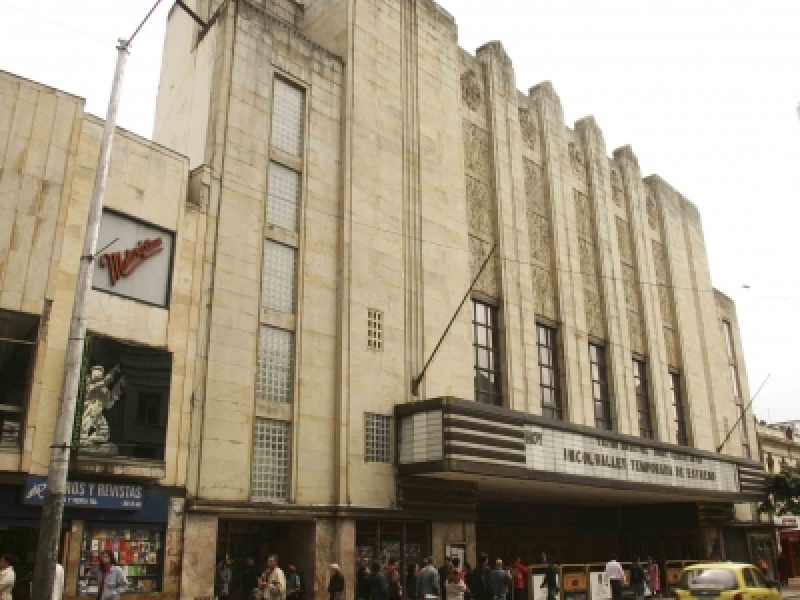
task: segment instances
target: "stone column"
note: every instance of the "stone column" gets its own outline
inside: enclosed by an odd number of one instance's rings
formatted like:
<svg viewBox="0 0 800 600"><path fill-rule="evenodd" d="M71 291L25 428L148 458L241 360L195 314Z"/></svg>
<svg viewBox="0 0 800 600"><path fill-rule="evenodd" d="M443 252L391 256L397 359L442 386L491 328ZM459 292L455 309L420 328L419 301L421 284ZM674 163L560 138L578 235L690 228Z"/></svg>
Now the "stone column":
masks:
<svg viewBox="0 0 800 600"><path fill-rule="evenodd" d="M218 517L211 515L200 515L188 514L185 520L183 558L181 562L181 575L180 598L187 600L192 600L199 597L214 597L215 558L217 543Z"/></svg>

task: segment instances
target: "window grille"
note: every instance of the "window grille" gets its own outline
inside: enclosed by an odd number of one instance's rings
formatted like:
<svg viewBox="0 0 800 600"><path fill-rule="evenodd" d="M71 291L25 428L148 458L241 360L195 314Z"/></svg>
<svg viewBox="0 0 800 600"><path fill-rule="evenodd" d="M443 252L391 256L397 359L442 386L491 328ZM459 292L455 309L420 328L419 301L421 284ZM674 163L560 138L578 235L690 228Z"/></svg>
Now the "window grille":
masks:
<svg viewBox="0 0 800 600"><path fill-rule="evenodd" d="M288 501L290 462L290 442L291 434L289 422L258 418L255 423L251 494L253 501Z"/></svg>
<svg viewBox="0 0 800 600"><path fill-rule="evenodd" d="M270 240L265 240L264 247L264 261L262 277L262 307L286 313L294 312L296 280L296 249Z"/></svg>
<svg viewBox="0 0 800 600"><path fill-rule="evenodd" d="M391 424L392 420L390 416L366 413L365 436L365 462L391 463Z"/></svg>
<svg viewBox="0 0 800 600"><path fill-rule="evenodd" d="M589 344L591 378L592 384L592 392L594 403L594 414L596 427L600 429L612 430L613 426L611 410L611 404L608 391L607 370L605 351L605 347L594 344Z"/></svg>
<svg viewBox="0 0 800 600"><path fill-rule="evenodd" d="M475 401L500 406L502 402L502 389L500 364L498 311L496 307L477 301L473 301L473 340L475 373L474 377L475 395Z"/></svg>
<svg viewBox="0 0 800 600"><path fill-rule="evenodd" d="M638 414L640 436L649 439L653 439L654 435L648 386L646 362L633 359L633 372Z"/></svg>
<svg viewBox="0 0 800 600"><path fill-rule="evenodd" d="M269 166L268 187L268 196L266 208L266 221L270 224L291 231L297 231L298 227L299 209L301 190L301 178L299 173L276 162L271 162Z"/></svg>
<svg viewBox="0 0 800 600"><path fill-rule="evenodd" d="M540 386L542 406L542 414L546 417L563 420L563 411L560 393L556 338L556 329L537 323L537 336L538 356L540 372Z"/></svg>
<svg viewBox="0 0 800 600"><path fill-rule="evenodd" d="M304 123L305 118L304 103L305 91L280 79L275 79L273 105L273 115L271 139L272 146L294 156L301 156L303 145Z"/></svg>
<svg viewBox="0 0 800 600"><path fill-rule="evenodd" d="M681 376L677 373L670 373L669 379L670 381L670 388L673 416L676 438L676 442L680 445L688 446L688 438L685 417L685 411L682 397L681 382Z"/></svg>
<svg viewBox="0 0 800 600"><path fill-rule="evenodd" d="M256 385L256 397L260 400L283 403L291 403L293 391L292 378L292 368L294 349L294 336L292 332L262 325L260 333Z"/></svg>
<svg viewBox="0 0 800 600"><path fill-rule="evenodd" d="M368 309L368 315L367 330L368 336L367 340L369 349L376 350L382 350L383 346L382 326L383 320L383 315L382 311L375 309Z"/></svg>

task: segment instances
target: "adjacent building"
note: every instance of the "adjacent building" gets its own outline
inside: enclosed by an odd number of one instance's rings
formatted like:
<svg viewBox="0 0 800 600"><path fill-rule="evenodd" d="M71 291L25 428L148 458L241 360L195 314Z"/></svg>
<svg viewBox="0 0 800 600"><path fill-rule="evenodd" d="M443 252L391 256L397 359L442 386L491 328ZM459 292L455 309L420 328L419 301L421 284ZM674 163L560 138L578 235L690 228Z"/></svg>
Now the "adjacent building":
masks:
<svg viewBox="0 0 800 600"><path fill-rule="evenodd" d="M475 565L478 552L536 564L544 553L569 564L603 563L613 551L625 558L652 555L660 561L722 557L738 561L774 551L774 535L754 509L765 489L735 307L712 283L697 207L658 176L643 177L631 147L609 151L592 116L567 125L556 90L546 81L523 92L502 44L492 41L471 54L459 47L456 21L432 0L196 0L186 2L208 25L202 28L176 5L169 14L153 142L117 131L90 306L90 320L63 544L68 596L94 594L89 567L103 548L117 552L139 593L198 599L214 595L214 561L226 556L234 565L234 596L242 595L241 565L250 556L261 564L271 552L297 565L314 597L325 597L328 562L341 563L352 598L356 558L399 559L402 568L427 556L456 556ZM82 100L4 73L0 78L0 266L0 416L0 523L18 532L5 538L33 544L63 368L63 356L102 122L84 113Z"/></svg>

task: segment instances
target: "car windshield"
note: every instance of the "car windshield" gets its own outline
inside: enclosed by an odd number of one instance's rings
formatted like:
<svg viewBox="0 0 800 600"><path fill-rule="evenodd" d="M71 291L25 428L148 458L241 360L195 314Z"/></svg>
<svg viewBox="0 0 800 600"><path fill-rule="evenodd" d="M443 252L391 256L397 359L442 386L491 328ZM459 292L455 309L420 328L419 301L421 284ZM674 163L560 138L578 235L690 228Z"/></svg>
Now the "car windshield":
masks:
<svg viewBox="0 0 800 600"><path fill-rule="evenodd" d="M689 569L683 572L678 588L697 592L708 591L718 592L737 589L738 586L735 574L733 570L718 568L700 568L696 569Z"/></svg>

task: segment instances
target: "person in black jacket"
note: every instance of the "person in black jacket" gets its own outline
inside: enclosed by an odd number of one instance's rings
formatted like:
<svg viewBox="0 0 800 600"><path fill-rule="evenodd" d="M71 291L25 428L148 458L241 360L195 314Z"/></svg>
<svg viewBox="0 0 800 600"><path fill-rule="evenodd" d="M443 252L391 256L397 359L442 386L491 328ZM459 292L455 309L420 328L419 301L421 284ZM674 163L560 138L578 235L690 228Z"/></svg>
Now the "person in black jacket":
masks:
<svg viewBox="0 0 800 600"><path fill-rule="evenodd" d="M389 600L389 585L386 573L383 570L379 562L373 562L372 567L372 574L370 580L370 600Z"/></svg>
<svg viewBox="0 0 800 600"><path fill-rule="evenodd" d="M365 557L362 560L362 565L358 568L356 576L356 600L369 600L370 594L371 582L370 584L371 572L369 563L369 559Z"/></svg>
<svg viewBox="0 0 800 600"><path fill-rule="evenodd" d="M330 565L331 574L327 590L329 595L329 600L345 600L345 579L338 564L335 563Z"/></svg>
<svg viewBox="0 0 800 600"><path fill-rule="evenodd" d="M490 580L491 571L488 562L488 554L482 553L479 557L478 564L476 568L470 571L466 583L473 600L492 600L492 595Z"/></svg>
<svg viewBox="0 0 800 600"><path fill-rule="evenodd" d="M638 556L632 564L630 570L630 582L637 600L644 600L645 590L645 583L646 579L645 572Z"/></svg>

